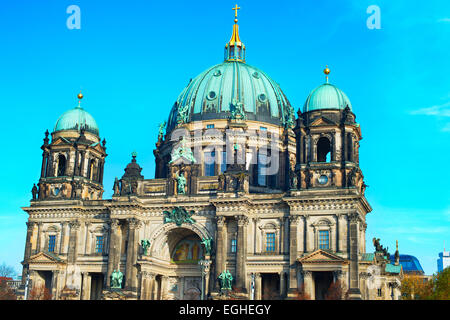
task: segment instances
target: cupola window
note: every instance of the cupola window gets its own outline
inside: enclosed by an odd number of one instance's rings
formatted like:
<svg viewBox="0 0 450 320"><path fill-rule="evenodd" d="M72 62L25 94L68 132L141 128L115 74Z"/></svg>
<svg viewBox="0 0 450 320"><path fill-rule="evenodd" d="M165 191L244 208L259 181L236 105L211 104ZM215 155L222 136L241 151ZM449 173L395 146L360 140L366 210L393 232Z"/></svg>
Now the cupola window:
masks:
<svg viewBox="0 0 450 320"><path fill-rule="evenodd" d="M216 97L216 93L214 91L210 91L207 96L208 99L211 100L215 99Z"/></svg>
<svg viewBox="0 0 450 320"><path fill-rule="evenodd" d="M258 99L261 103L265 103L267 100L267 96L263 93L261 94L259 94Z"/></svg>
<svg viewBox="0 0 450 320"><path fill-rule="evenodd" d="M57 176L63 176L65 175L66 167L66 159L64 155L59 155L58 158L58 165Z"/></svg>
<svg viewBox="0 0 450 320"><path fill-rule="evenodd" d="M317 145L317 162L330 162L331 150L331 144L328 138L324 137L322 137L318 140Z"/></svg>

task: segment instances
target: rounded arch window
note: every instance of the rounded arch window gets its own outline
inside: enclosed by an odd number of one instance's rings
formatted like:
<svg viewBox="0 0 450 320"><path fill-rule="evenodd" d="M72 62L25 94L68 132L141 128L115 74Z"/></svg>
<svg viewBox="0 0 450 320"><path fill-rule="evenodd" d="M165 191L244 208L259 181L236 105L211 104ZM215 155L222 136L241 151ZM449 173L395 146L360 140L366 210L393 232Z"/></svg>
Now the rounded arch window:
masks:
<svg viewBox="0 0 450 320"><path fill-rule="evenodd" d="M326 137L322 137L318 140L317 145L317 162L330 162L331 150L331 145L330 140Z"/></svg>
<svg viewBox="0 0 450 320"><path fill-rule="evenodd" d="M66 167L66 159L64 155L60 154L58 157L58 165L57 176L63 176L65 175Z"/></svg>

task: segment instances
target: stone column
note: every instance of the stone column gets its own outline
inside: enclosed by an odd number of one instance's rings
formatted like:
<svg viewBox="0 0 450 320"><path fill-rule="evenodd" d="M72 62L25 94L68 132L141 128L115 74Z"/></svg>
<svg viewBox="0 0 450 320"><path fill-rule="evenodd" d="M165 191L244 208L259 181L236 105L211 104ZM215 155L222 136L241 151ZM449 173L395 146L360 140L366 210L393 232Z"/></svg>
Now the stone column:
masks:
<svg viewBox="0 0 450 320"><path fill-rule="evenodd" d="M90 298L90 276L88 272L82 272L82 292L80 296L81 300L89 300Z"/></svg>
<svg viewBox="0 0 450 320"><path fill-rule="evenodd" d="M285 239L284 230L285 229L284 222L284 217L280 217L282 218L279 218L280 228L279 249L279 253L282 254L284 253L284 237Z"/></svg>
<svg viewBox="0 0 450 320"><path fill-rule="evenodd" d="M305 253L310 253L314 251L314 245L315 247L314 239L314 235L313 231L309 226L309 215L304 215L304 231L305 235L304 239L305 243L304 245L305 249Z"/></svg>
<svg viewBox="0 0 450 320"><path fill-rule="evenodd" d="M344 253L348 256L348 240L347 215L343 214L339 214L338 216L339 232L339 251Z"/></svg>
<svg viewBox="0 0 450 320"><path fill-rule="evenodd" d="M286 289L285 276L284 278L285 272L284 273L283 271L279 273L280 281L280 298L284 298L285 297Z"/></svg>
<svg viewBox="0 0 450 320"><path fill-rule="evenodd" d="M137 286L137 270L136 266L138 245L137 247L136 232L140 225L140 221L134 218L128 219L128 245L127 250L126 271L125 288L128 290L136 290Z"/></svg>
<svg viewBox="0 0 450 320"><path fill-rule="evenodd" d="M85 239L84 250L84 254L87 255L91 253L91 240L89 228L91 226L91 222L87 221L85 223Z"/></svg>
<svg viewBox="0 0 450 320"><path fill-rule="evenodd" d="M146 295L147 283L146 279L147 281L148 272L144 271L141 271L140 275L141 275L140 293L140 300L145 300Z"/></svg>
<svg viewBox="0 0 450 320"><path fill-rule="evenodd" d="M307 271L305 270L304 269L303 274L304 292L312 299L310 300L315 300L315 294L314 289L313 276L311 271Z"/></svg>
<svg viewBox="0 0 450 320"><path fill-rule="evenodd" d="M254 235L253 244L253 254L256 254L257 252L257 243L258 223L260 220L260 218L253 218L254 223L253 232L254 232L253 237Z"/></svg>
<svg viewBox="0 0 450 320"><path fill-rule="evenodd" d="M70 232L68 250L68 263L71 264L75 263L75 262L77 258L78 248L77 244L78 240L78 234L80 227L80 223L78 220L74 220L69 223L70 227Z"/></svg>
<svg viewBox="0 0 450 320"><path fill-rule="evenodd" d="M305 240L306 234L305 236L306 217L304 216L301 217L300 216L298 222L297 227L297 231L299 235L298 239L297 240L297 250L303 254L306 250L306 238Z"/></svg>
<svg viewBox="0 0 450 320"><path fill-rule="evenodd" d="M83 177L85 176L84 174L84 170L85 154L87 152L83 151L80 151L81 155L80 165L79 174L79 175Z"/></svg>
<svg viewBox="0 0 450 320"><path fill-rule="evenodd" d="M352 213L349 218L350 221L349 225L350 247L350 279L349 300L361 300L361 295L359 287L359 274L358 270L359 266L358 257L358 243L359 237L358 233L359 225L359 215L356 213Z"/></svg>
<svg viewBox="0 0 450 320"><path fill-rule="evenodd" d="M64 254L64 247L65 243L64 239L66 235L66 232L65 227L67 223L65 222L61 222L61 229L59 247L59 254Z"/></svg>
<svg viewBox="0 0 450 320"><path fill-rule="evenodd" d="M153 295L154 291L156 275L155 273L149 273L148 276L148 284L147 289L148 287L147 296L146 294L147 298L145 299L150 300L154 300L156 297Z"/></svg>
<svg viewBox="0 0 450 320"><path fill-rule="evenodd" d="M260 273L255 273L255 300L262 300L262 278Z"/></svg>
<svg viewBox="0 0 450 320"><path fill-rule="evenodd" d="M217 228L216 253L216 261L215 272L216 270L215 280L216 284L215 285L216 290L220 291L220 282L217 280L220 274L224 271L225 267L227 253L226 255L226 247L227 235L226 220L224 216L216 216Z"/></svg>
<svg viewBox="0 0 450 320"><path fill-rule="evenodd" d="M35 223L33 222L26 222L27 228L26 242L24 256L24 266L22 272L22 285L25 285L27 273L28 271L28 265L27 261L31 255L32 247L31 239L33 234L33 231Z"/></svg>
<svg viewBox="0 0 450 320"><path fill-rule="evenodd" d="M48 160L48 153L45 151L44 150L42 157L43 161L42 159L41 174L41 178L44 178L46 173L45 171L46 167L46 164Z"/></svg>
<svg viewBox="0 0 450 320"><path fill-rule="evenodd" d="M290 240L290 260L289 283L289 291L292 292L297 290L297 257L298 253L297 240L297 229L298 223L300 219L300 216L289 216L290 226L289 234Z"/></svg>
<svg viewBox="0 0 450 320"><path fill-rule="evenodd" d="M242 215L238 217L238 236L237 243L236 266L236 287L242 290L243 293L247 293L246 268L247 246L247 233L248 217Z"/></svg>
<svg viewBox="0 0 450 320"><path fill-rule="evenodd" d="M108 260L108 268L107 272L106 285L108 288L110 287L111 275L115 269L119 269L120 259L120 241L118 232L119 232L119 219L112 219L110 225L110 237L109 241Z"/></svg>
<svg viewBox="0 0 450 320"><path fill-rule="evenodd" d="M57 296L58 276L59 272L58 270L54 270L53 272L52 270L52 281L51 288L52 300L57 300Z"/></svg>
<svg viewBox="0 0 450 320"><path fill-rule="evenodd" d="M161 298L162 300L166 300L168 293L168 285L169 277L167 276L162 276L161 281ZM206 283L209 284L209 272L208 272ZM209 292L209 289L207 285L206 288L207 292Z"/></svg>
<svg viewBox="0 0 450 320"><path fill-rule="evenodd" d="M54 288L54 298L55 300L59 300L60 298L60 294L62 281L61 276L62 272L59 271L61 270L54 270L53 273L53 281L52 288Z"/></svg>
<svg viewBox="0 0 450 320"><path fill-rule="evenodd" d="M41 232L43 223L42 222L38 222L37 225L38 227L36 241L36 253L39 253L41 250Z"/></svg>

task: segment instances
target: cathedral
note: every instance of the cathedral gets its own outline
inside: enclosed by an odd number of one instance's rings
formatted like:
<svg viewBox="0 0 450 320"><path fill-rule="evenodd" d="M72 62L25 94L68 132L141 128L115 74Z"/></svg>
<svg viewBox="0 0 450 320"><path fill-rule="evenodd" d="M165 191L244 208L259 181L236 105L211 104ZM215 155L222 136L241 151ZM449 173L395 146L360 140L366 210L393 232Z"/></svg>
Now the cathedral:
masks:
<svg viewBox="0 0 450 320"><path fill-rule="evenodd" d="M375 252L366 252L366 216L372 209L365 196L366 185L359 164L359 148L362 132L349 99L343 91L329 81L330 68L325 68L324 83L313 89L297 113L277 83L261 70L248 64L245 57L246 47L240 39L236 5L232 37L225 46L223 62L213 66L192 79L177 98L165 122L160 125L154 153L156 165L154 179L145 179L134 151L122 176L115 178L112 199L103 199L103 172L107 161L106 144L93 117L83 107L81 92L77 107L63 113L57 120L52 133L46 131L42 147L42 162L39 181L33 185L30 205L22 209L29 214L23 263L22 289L26 293L41 286L49 290L53 299L95 300L106 299L139 300L226 299L232 295L240 299L296 299L301 295L318 300L325 299L333 284L339 284L343 299L400 299L399 280L402 275L402 266L389 260L389 254L374 238Z"/></svg>

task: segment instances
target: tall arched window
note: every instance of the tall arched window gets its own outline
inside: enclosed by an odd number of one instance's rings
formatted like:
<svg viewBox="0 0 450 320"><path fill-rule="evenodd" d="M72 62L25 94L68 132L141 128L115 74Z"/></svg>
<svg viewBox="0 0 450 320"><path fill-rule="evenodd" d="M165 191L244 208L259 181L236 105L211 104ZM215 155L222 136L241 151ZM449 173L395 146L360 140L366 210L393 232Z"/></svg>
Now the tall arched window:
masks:
<svg viewBox="0 0 450 320"><path fill-rule="evenodd" d="M268 160L268 156L264 153L258 152L257 174L257 182L259 186L267 186L267 174Z"/></svg>
<svg viewBox="0 0 450 320"><path fill-rule="evenodd" d="M317 145L317 162L330 162L331 156L331 144L328 138L324 137L322 137L318 140Z"/></svg>
<svg viewBox="0 0 450 320"><path fill-rule="evenodd" d="M65 175L66 167L66 159L64 155L59 155L58 158L58 165L57 176L63 176Z"/></svg>

